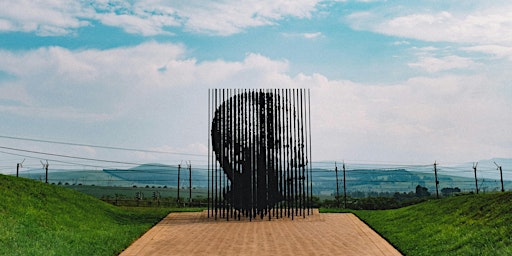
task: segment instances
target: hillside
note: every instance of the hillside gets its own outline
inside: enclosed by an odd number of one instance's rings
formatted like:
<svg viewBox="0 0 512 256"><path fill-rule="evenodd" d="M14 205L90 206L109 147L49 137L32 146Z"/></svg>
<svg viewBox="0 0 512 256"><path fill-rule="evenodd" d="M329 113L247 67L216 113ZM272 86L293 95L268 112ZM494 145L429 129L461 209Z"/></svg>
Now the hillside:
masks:
<svg viewBox="0 0 512 256"><path fill-rule="evenodd" d="M438 200L434 200L396 210L374 211L356 211L356 214L403 252L407 255L512 255L512 204L512 192L504 193L478 194L453 197Z"/></svg>
<svg viewBox="0 0 512 256"><path fill-rule="evenodd" d="M125 209L115 207L87 195L59 186L47 184L23 178L0 175L0 255L114 255L118 253L168 213L165 209Z"/></svg>
<svg viewBox="0 0 512 256"><path fill-rule="evenodd" d="M180 188L189 188L190 172L185 164L180 170L175 166L154 163L141 165L125 169L81 170L61 170L55 169L49 171L49 182L61 185L83 185L113 187L159 187L176 188L179 182ZM338 173L339 191L343 192L343 185L346 184L346 190L349 196L354 197L381 196L390 196L397 192L404 193L415 191L417 184L426 187L431 194L435 194L436 190L435 176L431 166L420 168L386 168L374 164L373 166L355 166L346 170L346 183L343 182L343 174L340 169ZM444 188L458 188L464 192L475 191L475 180L470 167L464 167L452 167L465 172L453 172L448 168L441 168L438 174L439 192ZM313 194L319 196L336 196L336 176L334 171L325 165L321 168L313 168L312 172ZM478 185L481 192L501 191L501 185L499 178L488 175L489 161L481 163L482 169L479 173ZM208 188L208 168L195 165L192 169L192 188ZM21 172L19 176L44 181L45 173L41 170L34 169ZM512 187L512 181L504 180L504 189L509 191ZM470 174L468 177L453 175L452 174ZM507 164L505 160L501 159L497 161ZM492 174L497 173L494 166Z"/></svg>

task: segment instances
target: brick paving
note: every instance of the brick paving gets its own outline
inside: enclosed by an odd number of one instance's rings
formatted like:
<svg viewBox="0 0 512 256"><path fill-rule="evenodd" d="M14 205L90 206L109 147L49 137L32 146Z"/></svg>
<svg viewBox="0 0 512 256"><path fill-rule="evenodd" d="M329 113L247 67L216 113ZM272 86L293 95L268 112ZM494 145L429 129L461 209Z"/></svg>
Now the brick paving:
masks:
<svg viewBox="0 0 512 256"><path fill-rule="evenodd" d="M120 254L121 256L142 255L281 255L285 256L314 255L402 255L397 250L353 214L345 213L325 213L319 214L317 210L306 218L298 217L293 220L287 218L275 220L235 221L218 220L208 219L206 212L198 213L171 213Z"/></svg>

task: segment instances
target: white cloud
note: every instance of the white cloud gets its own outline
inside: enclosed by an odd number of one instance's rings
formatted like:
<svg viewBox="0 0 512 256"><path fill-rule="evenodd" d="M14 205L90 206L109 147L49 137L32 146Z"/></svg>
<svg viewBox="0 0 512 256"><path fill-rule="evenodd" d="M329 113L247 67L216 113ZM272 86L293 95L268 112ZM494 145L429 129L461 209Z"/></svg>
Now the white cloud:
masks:
<svg viewBox="0 0 512 256"><path fill-rule="evenodd" d="M307 39L315 39L323 37L323 36L322 32L313 32L309 33L284 33L282 34L286 37L297 37Z"/></svg>
<svg viewBox="0 0 512 256"><path fill-rule="evenodd" d="M444 76L433 78L418 77L399 84L383 86L356 84L348 81L330 81L326 79L309 79L314 86L312 103L314 129L318 129L313 135L315 147L320 147L324 153L321 157L327 159L373 161L421 162L427 160L464 161L512 153L506 147L511 145L510 136L492 124L496 122L512 124L512 119L507 114L510 104L502 101L504 96L499 94L500 86L495 86L489 78L478 76Z"/></svg>
<svg viewBox="0 0 512 256"><path fill-rule="evenodd" d="M399 45L410 45L410 42L405 40L400 40L402 41L396 41L391 44L396 45L398 46Z"/></svg>
<svg viewBox="0 0 512 256"><path fill-rule="evenodd" d="M43 112L46 107L49 113L57 112L68 113L67 117L74 114L81 116L88 112L94 117L107 109L108 113L115 114L116 103L122 102L131 94L140 94L144 87L172 86L171 79L163 77L157 68L172 60L178 60L183 52L182 46L160 44L150 42L135 47L112 49L103 51L94 49L73 51L59 47L51 47L16 53L5 51L0 51L0 70L16 78L0 82L0 88L20 88L16 91L27 92L23 94L17 93L24 103L30 103L22 113L34 111ZM185 59L182 63L188 63Z"/></svg>
<svg viewBox="0 0 512 256"><path fill-rule="evenodd" d="M48 118L54 121L45 121L45 137L62 138L63 127L71 127L85 134L95 134L94 139L101 141L102 137L116 138L121 142L145 143L144 147L166 145L174 151L185 152L189 150L204 152L207 141L207 88L311 88L312 134L314 159L362 160L411 162L439 160L464 161L512 154L510 132L505 128L512 126L510 91L503 81L483 75L415 77L401 83L381 85L355 83L347 80L331 80L321 74L300 74L292 76L288 74L289 64L287 60L275 60L259 54L248 53L244 60L231 62L222 60L199 62L193 59L182 59L183 46L150 42L132 47L102 50L70 50L57 47L43 48L22 52L0 52L0 70L16 78L0 81L0 92L6 92L26 105L16 106L0 103L0 110L4 117L22 116L27 119Z"/></svg>
<svg viewBox="0 0 512 256"><path fill-rule="evenodd" d="M463 9L452 8L446 10L432 11L432 8L416 8L412 7L405 12L403 8L386 8L370 11L355 13L346 17L349 24L356 29L369 30L376 32L400 37L417 39L426 41L439 42L474 43L485 44L512 44L512 5L500 3L495 6L490 7L483 3L481 8Z"/></svg>
<svg viewBox="0 0 512 256"><path fill-rule="evenodd" d="M98 0L94 1L60 0L46 1L42 2L22 0L23 1L6 1L0 10L0 31L12 31L35 32L40 35L47 36L65 35L71 33L77 28L89 25L89 21L97 20L106 25L120 27L129 33L135 33L145 35L153 35L170 33L165 28L172 27L183 27L187 30L218 35L228 35L240 32L247 28L260 26L271 25L286 17L309 18L320 0L310 0L290 1L286 0L262 1L255 0L247 1L190 1L186 2L157 0L151 1L108 1Z"/></svg>
<svg viewBox="0 0 512 256"><path fill-rule="evenodd" d="M447 56L438 58L429 56L420 57L419 61L414 63L408 63L408 66L422 69L430 73L455 69L466 69L471 68L477 65L474 61L468 58L457 56L451 55L453 56Z"/></svg>
<svg viewBox="0 0 512 256"><path fill-rule="evenodd" d="M496 45L480 45L478 46L464 47L460 50L464 50L470 52L479 52L492 55L496 57L497 58L507 58L512 61L512 47Z"/></svg>
<svg viewBox="0 0 512 256"><path fill-rule="evenodd" d="M89 21L82 19L90 14L88 10L81 5L79 1L68 0L36 1L23 0L19 1L3 1L0 10L0 31L12 31L35 32L39 35L45 36L62 35L70 33L74 29L87 25Z"/></svg>
<svg viewBox="0 0 512 256"><path fill-rule="evenodd" d="M307 18L311 17L311 13L315 11L315 7L319 0L311 0L289 1L285 0L271 1L264 1L252 0L250 1L224 1L220 2L202 1L187 5L183 5L177 6L163 2L177 10L177 14L183 18L185 28L193 31L223 35L227 35L240 32L247 28L260 26L271 25L280 20L288 16L300 18Z"/></svg>

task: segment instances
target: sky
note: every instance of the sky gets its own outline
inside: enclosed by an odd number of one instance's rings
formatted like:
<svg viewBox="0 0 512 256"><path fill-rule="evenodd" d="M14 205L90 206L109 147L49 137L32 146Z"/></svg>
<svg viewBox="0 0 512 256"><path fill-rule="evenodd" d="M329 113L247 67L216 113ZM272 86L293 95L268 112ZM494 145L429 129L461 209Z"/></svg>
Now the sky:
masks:
<svg viewBox="0 0 512 256"><path fill-rule="evenodd" d="M371 0L258 0L236 1L93 0L87 1L72 0L20 1L0 0L0 157L0 169L24 160L36 166L41 159L60 163L105 166L118 162L178 164L181 160L204 165L208 158L208 88L305 88L311 91L312 152L314 161L338 161L368 163L398 163L418 164L470 162L497 157L512 158L512 11L512 1L450 0L387 1Z"/></svg>

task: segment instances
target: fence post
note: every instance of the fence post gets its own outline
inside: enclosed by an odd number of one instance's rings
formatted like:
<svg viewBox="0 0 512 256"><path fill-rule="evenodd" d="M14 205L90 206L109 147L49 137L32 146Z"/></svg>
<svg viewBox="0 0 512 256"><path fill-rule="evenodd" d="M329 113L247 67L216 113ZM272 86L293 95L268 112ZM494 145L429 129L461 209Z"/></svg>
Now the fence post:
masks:
<svg viewBox="0 0 512 256"><path fill-rule="evenodd" d="M345 163L343 162L343 175L344 191L344 208L347 209L347 203L346 186L346 177L345 173L346 173L345 167Z"/></svg>
<svg viewBox="0 0 512 256"><path fill-rule="evenodd" d="M435 160L434 167L435 177L436 193L436 198L439 199L438 187L439 183L437 176L437 163Z"/></svg>
<svg viewBox="0 0 512 256"><path fill-rule="evenodd" d="M474 162L473 166L475 181L476 194L480 193L479 192L478 186L477 175L477 168L478 162L476 162L476 165Z"/></svg>
<svg viewBox="0 0 512 256"><path fill-rule="evenodd" d="M340 204L339 203L339 189L338 174L338 170L336 162L335 163L335 167L336 183L336 205L337 203L336 207L339 208Z"/></svg>
<svg viewBox="0 0 512 256"><path fill-rule="evenodd" d="M179 164L178 167L178 171L177 186L177 201L179 207L180 204L180 176L181 164Z"/></svg>
<svg viewBox="0 0 512 256"><path fill-rule="evenodd" d="M48 169L49 165L47 160L46 159L46 164L41 161L40 161L43 167L44 170L45 168L45 182L48 183Z"/></svg>
<svg viewBox="0 0 512 256"><path fill-rule="evenodd" d="M501 191L503 192L505 191L504 188L503 178L502 171L502 166L500 166L495 162L494 162L497 167L497 168L500 172L501 187Z"/></svg>
<svg viewBox="0 0 512 256"><path fill-rule="evenodd" d="M17 163L17 168L16 177L19 177L19 168L23 168L23 164L25 160L24 158L23 161L21 163Z"/></svg>
<svg viewBox="0 0 512 256"><path fill-rule="evenodd" d="M190 160L188 165L189 173L189 207L192 201L192 172L191 163Z"/></svg>

